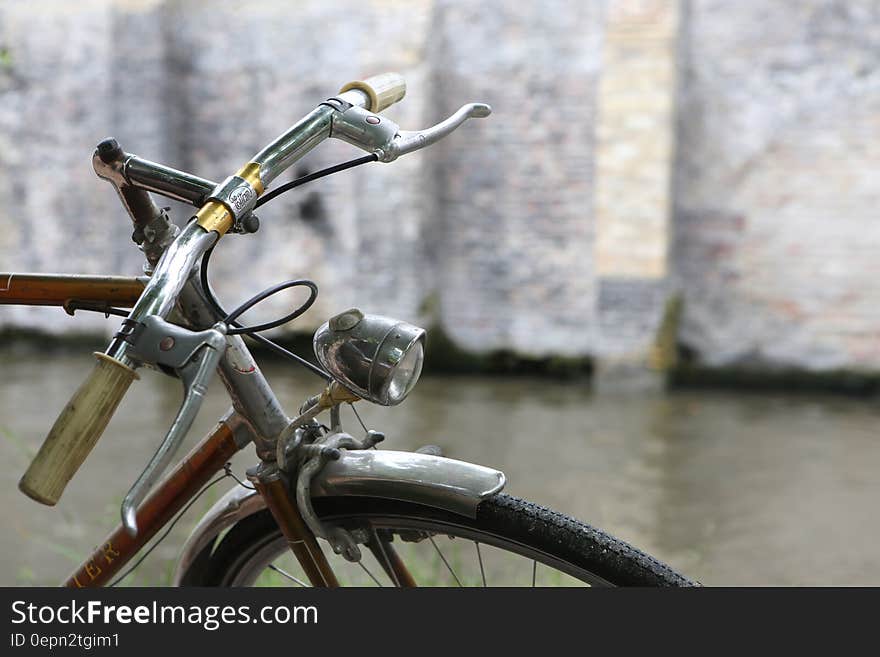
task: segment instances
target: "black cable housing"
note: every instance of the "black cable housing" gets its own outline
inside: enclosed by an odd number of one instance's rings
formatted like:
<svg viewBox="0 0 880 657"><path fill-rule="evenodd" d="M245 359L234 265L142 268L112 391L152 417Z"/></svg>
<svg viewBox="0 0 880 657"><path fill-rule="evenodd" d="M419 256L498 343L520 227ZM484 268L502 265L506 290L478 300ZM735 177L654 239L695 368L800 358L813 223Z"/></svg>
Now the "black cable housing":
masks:
<svg viewBox="0 0 880 657"><path fill-rule="evenodd" d="M295 319L300 316L312 306L317 296L318 290L317 285L312 281L305 279L296 279L277 284L266 289L249 299L227 315L223 320L226 324L232 325L239 316L257 304L272 295L289 288L302 286L310 288L310 295L307 300L291 313L271 322L250 326L237 325L227 330L227 335L246 334L251 334L275 328Z"/></svg>
<svg viewBox="0 0 880 657"><path fill-rule="evenodd" d="M200 267L201 284L207 301L213 312L230 327L226 334L233 335L244 335L266 347L280 356L296 362L315 374L329 381L331 377L321 368L258 333L280 326L304 314L313 304L317 297L318 289L314 282L306 279L289 280L267 288L243 303L230 313L226 312L219 303L210 287L208 280L209 262L217 242L203 256ZM236 321L239 316L270 296L283 290L298 286L310 288L310 297L292 312L277 320L253 326L243 326ZM371 154L320 170L287 183L274 190L263 195L256 203L255 209L284 193L308 182L364 164L377 161L379 156Z"/></svg>
<svg viewBox="0 0 880 657"><path fill-rule="evenodd" d="M208 274L210 258L217 243L203 255L200 268L200 277L203 291L208 304L217 317L225 318L224 322L231 327L226 334L240 334L246 336L271 350L280 356L298 363L313 373L328 381L332 378L321 368L256 332L279 326L292 318L300 316L313 304L317 294L317 287L313 282L301 280L288 281L268 288L239 306L233 313L227 313L220 305L212 291L208 279ZM306 302L291 313L280 320L252 327L246 327L235 321L236 317L262 300L278 291L301 284L309 284L312 293Z"/></svg>
<svg viewBox="0 0 880 657"><path fill-rule="evenodd" d="M261 206L280 195L294 188L320 178L336 173L364 164L377 161L378 157L375 153L365 156L323 169L311 174L298 178L279 187L261 196L256 203L255 209Z"/></svg>

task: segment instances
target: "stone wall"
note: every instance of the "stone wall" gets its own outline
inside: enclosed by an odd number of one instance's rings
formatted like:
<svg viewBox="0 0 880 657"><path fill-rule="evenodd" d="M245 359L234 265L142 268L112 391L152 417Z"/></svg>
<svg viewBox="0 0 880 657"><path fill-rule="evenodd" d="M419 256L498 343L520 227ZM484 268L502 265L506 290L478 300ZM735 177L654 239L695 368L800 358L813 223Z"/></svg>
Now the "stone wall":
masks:
<svg viewBox="0 0 880 657"><path fill-rule="evenodd" d="M685 310L679 338L710 365L751 364L828 369L880 369L880 103L880 6L875 2L822 1L769 3L702 0L691 3L684 32L675 189L674 262L677 286L683 291Z"/></svg>
<svg viewBox="0 0 880 657"><path fill-rule="evenodd" d="M595 179L596 197L595 210L596 240L594 249L599 287L597 310L600 326L597 346L600 373L625 372L651 362L651 349L670 291L668 284L668 265L672 164L673 160L675 96L680 3L655 0L644 0L636 2L610 3L607 18L599 90Z"/></svg>
<svg viewBox="0 0 880 657"><path fill-rule="evenodd" d="M680 293L684 301L679 340L708 365L759 365L880 370L880 229L876 227L880 174L880 13L871 0L783 2L700 0L556 0L538 3L473 2L468 0L305 0L296 3L183 0L50 0L39 3L10 0L0 3L0 197L0 270L137 273L141 262L112 189L91 172L90 153L100 138L115 136L126 150L219 180L343 82L384 70L398 70L408 79L408 96L388 114L405 128L425 127L471 99L492 103L495 113L486 121L471 121L446 142L390 165L372 165L340 174L280 198L260 213L263 227L256 236L225 239L214 260L214 283L229 305L282 278L309 275L322 287L318 303L297 326L304 330L351 304L441 328L462 349L483 353L505 349L527 356L597 356L602 364L647 364L669 298ZM0 312L0 326L40 326L62 332L115 330L116 322L93 316L70 320L59 310L7 307ZM353 147L331 140L294 167L298 175L352 157ZM173 205L179 223L190 210Z"/></svg>

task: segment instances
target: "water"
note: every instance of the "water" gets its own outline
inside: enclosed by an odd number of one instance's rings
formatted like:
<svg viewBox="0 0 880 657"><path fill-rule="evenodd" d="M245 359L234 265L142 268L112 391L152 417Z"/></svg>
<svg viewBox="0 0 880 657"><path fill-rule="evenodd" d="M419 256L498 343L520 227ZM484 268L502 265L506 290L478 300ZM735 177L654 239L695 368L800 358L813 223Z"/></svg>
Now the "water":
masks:
<svg viewBox="0 0 880 657"><path fill-rule="evenodd" d="M880 402L825 396L688 391L663 394L594 393L587 384L564 384L541 379L427 377L402 406L392 409L363 406L361 413L368 425L387 432L386 449L412 449L428 443L442 444L448 456L498 467L508 474L508 491L577 517L629 541L708 585L880 584L880 519L875 508L880 495ZM89 354L52 355L6 349L4 375L0 388L0 445L2 500L0 508L0 585L55 584L64 579L115 524L122 496L154 450L181 398L177 381L148 371L133 387L102 440L55 508L44 507L19 494L16 483L62 405L93 364ZM142 584L167 584L179 546L199 516L226 488L207 492L130 581ZM281 399L291 409L316 390L316 378L286 366L274 365L265 370ZM208 431L228 405L222 385L216 382L186 446ZM255 460L250 448L237 456L233 466L240 473Z"/></svg>

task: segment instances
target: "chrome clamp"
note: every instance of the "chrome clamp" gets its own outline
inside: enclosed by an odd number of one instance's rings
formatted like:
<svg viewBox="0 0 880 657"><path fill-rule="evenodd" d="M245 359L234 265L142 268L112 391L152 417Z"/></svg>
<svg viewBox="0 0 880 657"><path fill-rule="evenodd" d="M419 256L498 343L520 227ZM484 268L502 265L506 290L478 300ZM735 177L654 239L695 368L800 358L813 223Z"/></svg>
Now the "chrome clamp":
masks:
<svg viewBox="0 0 880 657"><path fill-rule="evenodd" d="M340 449L365 450L384 440L384 435L375 431L369 431L361 442L345 432L331 433L309 444L300 444L295 449L302 460L298 473L295 489L297 505L304 520L314 534L327 540L335 553L341 555L350 562L358 562L362 558L358 544L369 540L368 536L358 536L341 527L328 527L321 522L314 510L311 498L311 482L329 461L339 459L341 455Z"/></svg>
<svg viewBox="0 0 880 657"><path fill-rule="evenodd" d="M217 185L206 200L215 200L224 204L232 214L233 224L229 232L239 234L254 233L259 229L259 220L253 212L258 196L257 191L250 183L238 175L228 176L224 181Z"/></svg>
<svg viewBox="0 0 880 657"><path fill-rule="evenodd" d="M132 239L144 253L147 261L144 266L144 272L150 274L167 247L172 243L181 230L171 222L168 213L169 208L158 208L145 190L138 188L129 181L126 174L128 164L135 156L125 153L116 140L108 139L99 143L93 155L93 167L97 175L112 184L134 225Z"/></svg>

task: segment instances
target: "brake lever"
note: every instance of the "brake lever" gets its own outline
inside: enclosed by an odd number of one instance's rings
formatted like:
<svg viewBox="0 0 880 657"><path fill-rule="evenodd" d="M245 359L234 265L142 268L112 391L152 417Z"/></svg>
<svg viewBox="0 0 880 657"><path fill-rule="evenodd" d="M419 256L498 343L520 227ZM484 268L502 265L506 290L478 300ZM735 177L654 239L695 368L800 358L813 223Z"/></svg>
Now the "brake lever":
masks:
<svg viewBox="0 0 880 657"><path fill-rule="evenodd" d="M121 508L122 523L130 536L137 536L136 512L138 507L166 468L183 441L202 404L209 382L218 365L226 346L225 336L227 328L224 323L217 323L210 329L202 331L192 331L170 323L155 315L151 315L134 327L126 340L133 347L129 353L143 363L173 370L181 380L184 388L184 397L176 416L156 452L123 500Z"/></svg>
<svg viewBox="0 0 880 657"><path fill-rule="evenodd" d="M389 119L357 106L352 106L335 114L330 135L377 155L379 161L389 163L401 156L429 146L446 137L470 118L485 118L491 114L491 107L483 103L470 103L463 106L445 120L429 128L419 131L402 131L396 123Z"/></svg>
<svg viewBox="0 0 880 657"><path fill-rule="evenodd" d="M383 162L391 162L401 156L426 147L435 143L448 135L470 118L485 118L491 114L491 106L481 103L470 103L463 106L448 118L432 127L421 131L400 131L378 158Z"/></svg>

